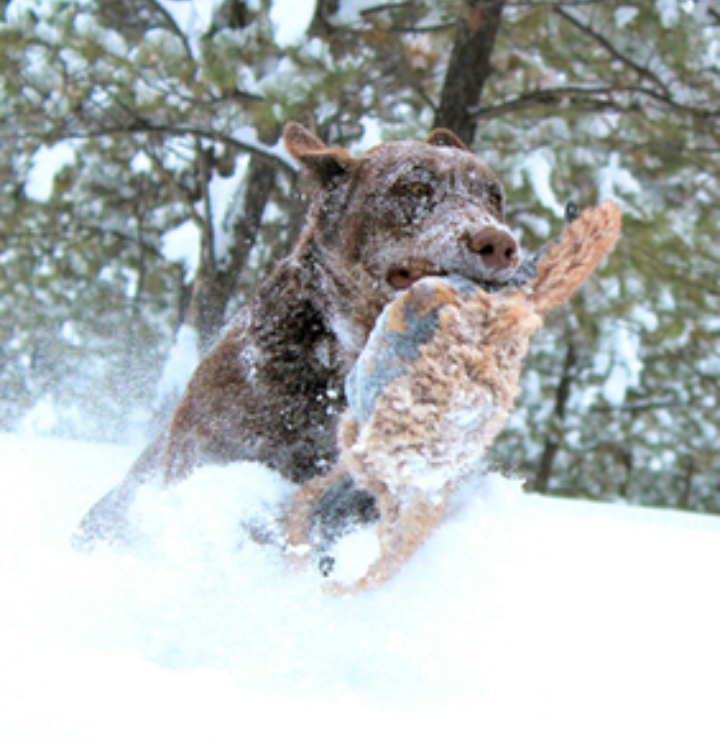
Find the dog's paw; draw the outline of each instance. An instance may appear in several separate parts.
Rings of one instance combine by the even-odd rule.
[[[351,413],[357,424],[364,424],[371,417],[377,401],[391,383],[408,372],[420,356],[422,348],[436,336],[441,328],[440,315],[445,307],[458,307],[478,292],[478,287],[467,279],[457,276],[444,277],[428,277],[417,282],[387,306],[379,318],[366,346],[346,379],[346,393]]]
[[[328,576],[335,570],[336,558],[335,547],[339,541],[352,533],[377,522],[380,517],[375,498],[366,491],[358,486],[349,474],[332,482],[316,501],[310,513],[310,545],[318,568],[324,576]]]

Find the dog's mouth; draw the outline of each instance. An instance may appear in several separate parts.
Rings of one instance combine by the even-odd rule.
[[[413,284],[426,277],[434,276],[439,277],[448,275],[431,262],[423,260],[414,260],[414,261],[392,267],[387,274],[387,281],[394,289],[403,290],[410,288]]]

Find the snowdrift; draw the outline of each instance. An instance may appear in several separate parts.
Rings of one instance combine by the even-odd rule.
[[[292,573],[273,551],[251,543],[236,547],[238,516],[260,515],[289,485],[260,466],[246,463],[201,471],[171,494],[144,497],[137,516],[147,538],[125,551],[102,548],[88,556],[70,549],[70,533],[87,508],[119,479],[136,452],[124,448],[0,434],[2,480],[0,532],[0,737],[11,739],[104,738],[389,737],[401,732],[491,738],[720,738],[717,698],[720,685],[720,597],[716,583],[720,557],[720,518],[522,495],[520,484],[492,475],[469,482],[442,525],[401,574],[377,592],[340,600],[321,593],[319,576]]]

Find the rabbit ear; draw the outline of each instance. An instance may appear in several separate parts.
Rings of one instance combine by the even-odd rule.
[[[283,142],[290,155],[295,159],[322,185],[326,185],[337,177],[347,173],[353,166],[356,160],[345,150],[338,147],[329,147],[320,139],[300,124],[293,122],[286,124],[283,133]]]
[[[432,131],[426,139],[426,143],[436,146],[441,147],[457,148],[466,151],[470,151],[468,147],[463,143],[457,135],[446,129],[440,128]]]

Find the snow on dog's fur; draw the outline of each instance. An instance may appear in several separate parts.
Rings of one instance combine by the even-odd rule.
[[[260,537],[280,541],[292,555],[309,550],[325,573],[332,572],[332,547],[356,526],[377,522],[381,555],[351,589],[373,586],[396,572],[439,522],[457,480],[476,463],[504,424],[517,394],[518,378],[530,335],[539,327],[542,315],[574,292],[618,239],[619,213],[610,203],[584,214],[541,259],[520,265],[517,243],[505,224],[503,190],[495,175],[450,132],[436,129],[424,142],[392,142],[375,147],[357,159],[341,148],[330,148],[300,125],[286,126],[284,144],[309,176],[314,190],[306,224],[294,251],[277,266],[195,371],[167,429],[146,450],[120,485],[93,507],[81,523],[75,542],[87,546],[99,539],[132,540],[129,511],[139,487],[148,482],[170,487],[204,464],[259,460],[295,483],[305,483],[283,512],[280,532]]]

